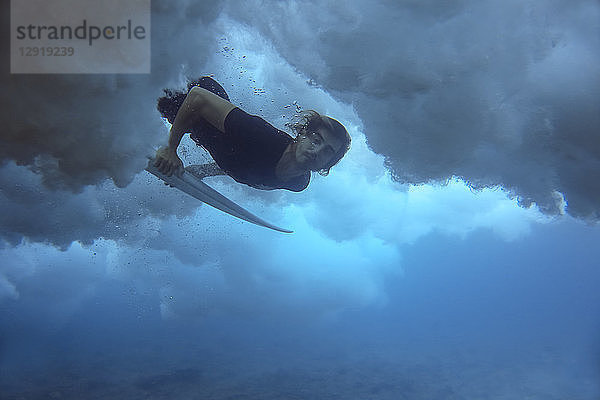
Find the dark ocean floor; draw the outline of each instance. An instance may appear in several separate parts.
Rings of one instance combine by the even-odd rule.
[[[528,355],[517,362],[509,359],[486,359],[485,353],[455,352],[451,354],[433,354],[414,356],[403,354],[394,349],[387,351],[359,349],[352,355],[313,355],[291,354],[274,357],[264,350],[259,349],[244,356],[238,354],[197,351],[175,360],[171,357],[160,357],[160,350],[155,354],[97,354],[92,362],[47,360],[43,367],[14,369],[4,364],[1,381],[1,398],[5,400],[72,399],[161,399],[268,400],[272,399],[425,400],[441,399],[548,400],[597,400],[600,396],[600,380],[596,370],[583,366],[578,359],[556,354],[551,350]]]

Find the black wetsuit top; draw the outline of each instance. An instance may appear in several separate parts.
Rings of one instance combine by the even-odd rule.
[[[285,189],[297,192],[304,190],[308,186],[310,179],[310,172],[283,182],[275,174],[276,166],[286,148],[294,140],[291,136],[271,125],[260,117],[251,115],[238,108],[233,108],[224,120],[225,132],[220,131],[204,120],[194,128],[191,136],[194,141],[206,149],[211,155],[216,163],[229,175],[238,182],[260,189]],[[206,78],[200,82],[200,86],[228,100],[228,96],[220,85],[210,78]]]

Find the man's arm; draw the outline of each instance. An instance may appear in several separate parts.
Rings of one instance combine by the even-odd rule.
[[[207,121],[222,132],[225,132],[224,123],[225,119],[231,110],[237,106],[205,89],[196,86],[189,91],[183,103],[178,112],[171,128],[168,142],[168,146],[160,148],[157,152],[156,156],[155,165],[161,172],[167,175],[171,175],[175,173],[181,174],[183,170],[183,164],[177,153],[177,149],[184,134],[190,131],[195,123],[201,118]]]
[[[230,111],[236,107],[235,105],[215,94],[201,87],[195,86],[190,91],[187,97],[191,97],[191,111],[194,115],[195,118],[200,117],[206,120],[223,133],[225,131],[224,122]],[[187,109],[185,112],[187,115]]]

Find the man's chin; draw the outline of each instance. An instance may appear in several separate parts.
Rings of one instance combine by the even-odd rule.
[[[307,157],[302,155],[299,157],[297,157],[297,163],[303,166],[310,164],[310,159]]]

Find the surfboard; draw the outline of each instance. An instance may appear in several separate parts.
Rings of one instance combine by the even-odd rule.
[[[154,158],[148,157],[149,161],[145,170],[173,187],[217,209],[233,216],[254,224],[277,231],[285,233],[293,233],[293,231],[279,227],[268,222],[250,212],[226,197],[193,175],[186,171],[184,171],[181,177],[175,175],[169,176],[162,174],[154,165]]]

